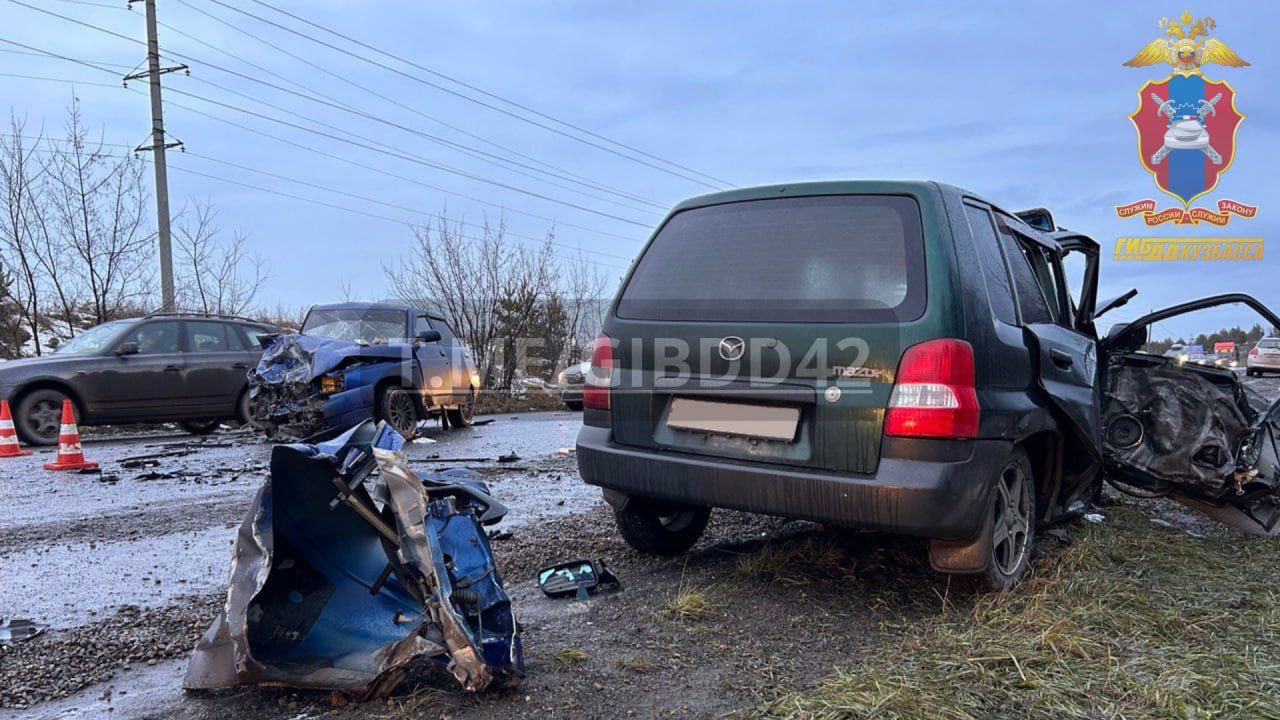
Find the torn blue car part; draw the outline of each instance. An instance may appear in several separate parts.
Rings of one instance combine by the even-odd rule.
[[[249,685],[275,685],[340,690],[361,698],[384,697],[402,680],[411,662],[426,657],[444,665],[467,691],[477,691],[518,676],[523,667],[519,630],[482,525],[498,522],[507,509],[490,495],[487,486],[464,470],[417,478],[398,453],[404,439],[387,425],[364,422],[328,443],[277,446],[272,453],[270,477],[257,495],[236,537],[226,607],[196,647],[183,686],[189,689],[210,689]]]

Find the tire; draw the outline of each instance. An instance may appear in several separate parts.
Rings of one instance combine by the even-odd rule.
[[[249,391],[247,387],[240,394],[237,400],[235,419],[241,426],[252,425],[253,416],[250,404]]]
[[[1037,501],[1034,477],[1029,459],[1022,447],[1016,447],[997,477],[989,511],[992,515],[991,530],[991,555],[987,570],[978,576],[981,591],[1003,592],[1025,577],[1030,566],[1036,530],[1036,515]]]
[[[663,502],[639,498],[631,498],[622,509],[615,509],[615,519],[621,535],[628,545],[641,553],[665,556],[676,556],[687,552],[703,534],[711,514],[711,508]]]
[[[1259,373],[1253,369],[1247,369],[1245,374],[1249,377],[1255,377],[1259,375]]]
[[[378,420],[385,421],[394,429],[407,440],[415,436],[420,415],[416,401],[411,393],[400,387],[388,387],[379,395],[376,407]]]
[[[569,410],[577,412],[578,411],[582,411],[584,406],[582,401],[565,401],[565,405]]]
[[[456,409],[446,410],[449,424],[453,428],[463,428],[471,425],[474,419],[475,399],[475,392],[472,388],[468,394],[466,401]]]
[[[180,421],[179,424],[185,431],[193,435],[199,436],[212,434],[219,428],[221,421],[213,418],[212,420]]]
[[[68,397],[65,393],[52,389],[40,389],[25,395],[17,404],[14,418],[16,431],[27,444],[37,446],[51,446],[57,443],[60,431],[62,404]],[[78,421],[81,413],[73,402],[73,410]]]

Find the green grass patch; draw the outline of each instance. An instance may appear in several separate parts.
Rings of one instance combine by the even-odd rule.
[[[1280,717],[1280,542],[1246,537],[1194,538],[1176,530],[1153,527],[1142,509],[1123,505],[1110,508],[1106,523],[1075,528],[1075,543],[1036,563],[1033,577],[1008,594],[979,596],[925,620],[888,622],[883,646],[868,650],[857,664],[837,671],[814,688],[790,694],[762,709],[774,718],[939,718],[962,720],[999,717],[1126,718]]]

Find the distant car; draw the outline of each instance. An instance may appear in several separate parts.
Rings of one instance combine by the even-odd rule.
[[[139,318],[117,320],[98,325],[65,342],[52,355],[9,361],[0,366],[0,396],[11,402],[16,429],[24,441],[34,445],[53,445],[58,439],[63,399],[71,398],[80,424],[176,422],[193,434],[211,433],[222,420],[248,421],[248,370],[256,364],[262,351],[258,337],[279,332],[278,328],[259,322],[231,317],[182,313],[158,313]]]
[[[1198,344],[1187,345],[1182,357],[1183,362],[1202,364],[1211,364],[1211,359],[1206,354],[1202,345]]]
[[[1272,337],[1267,337],[1261,339],[1255,347],[1249,351],[1246,361],[1246,373],[1250,376],[1260,376],[1265,372],[1280,372],[1280,338]]]
[[[1186,361],[1186,345],[1182,343],[1173,343],[1165,352],[1163,356]]]
[[[568,409],[575,411],[583,410],[583,390],[591,364],[589,360],[568,367],[557,375],[557,391],[561,400]]]
[[[420,420],[444,415],[452,427],[470,426],[480,385],[479,375],[471,354],[442,316],[427,310],[400,305],[369,303],[345,303],[315,306],[307,314],[300,333],[280,336],[265,350],[256,368],[250,373],[252,420],[270,436],[308,437],[324,431],[346,428],[369,419],[385,420],[404,437],[414,437]]]

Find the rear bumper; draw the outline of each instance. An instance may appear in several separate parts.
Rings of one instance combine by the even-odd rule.
[[[576,453],[581,477],[585,482],[628,495],[646,497],[809,520],[843,526],[950,540],[968,540],[980,531],[996,475],[1010,455],[1012,443],[993,440],[967,441],[887,440],[876,474],[826,473],[613,444],[608,428],[583,426],[578,437]]]
[[[1246,367],[1250,369],[1271,370],[1280,372],[1280,358],[1256,358],[1249,357],[1246,362]]]

